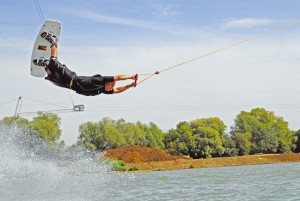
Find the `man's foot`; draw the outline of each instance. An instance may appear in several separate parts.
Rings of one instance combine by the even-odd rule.
[[[41,37],[48,41],[53,45],[56,45],[57,46],[58,39],[57,36],[54,35],[50,33],[44,32],[41,34]]]
[[[49,64],[49,60],[43,59],[38,59],[40,60],[34,59],[33,62],[35,65],[45,67]]]

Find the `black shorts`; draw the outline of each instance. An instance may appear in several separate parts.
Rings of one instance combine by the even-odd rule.
[[[112,94],[113,92],[113,90],[109,91],[105,91],[105,84],[108,82],[112,82],[114,81],[114,77],[112,76],[102,76],[98,74],[97,75],[91,76],[78,76],[77,75],[76,80],[73,81],[72,89],[74,90],[78,93],[83,95],[92,96],[97,95],[103,93],[108,94]]]

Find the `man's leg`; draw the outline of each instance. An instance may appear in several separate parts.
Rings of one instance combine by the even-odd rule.
[[[114,76],[114,81],[118,81],[130,79],[137,80],[138,79],[138,75],[136,74],[134,75],[129,76],[127,75],[118,75]]]
[[[55,36],[46,32],[43,32],[41,35],[41,37],[48,41],[51,45],[51,58],[55,57],[56,59],[58,55],[57,47],[58,43],[57,40],[58,42],[58,38]]]
[[[52,45],[51,48],[51,58],[57,58],[58,57],[58,53],[56,45]]]

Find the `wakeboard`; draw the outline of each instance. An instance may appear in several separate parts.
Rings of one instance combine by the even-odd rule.
[[[58,21],[50,20],[46,20],[48,21],[45,21],[38,34],[35,41],[34,47],[32,52],[30,68],[30,73],[32,76],[39,77],[45,77],[46,75],[45,67],[44,63],[48,61],[49,61],[51,54],[51,45],[49,41],[45,40],[45,36],[49,34],[56,37],[57,39],[56,41],[58,42],[60,37],[61,27],[61,23]]]

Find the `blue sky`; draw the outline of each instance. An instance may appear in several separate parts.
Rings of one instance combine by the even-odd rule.
[[[300,78],[300,24],[270,34],[236,47],[220,52],[152,78],[137,87],[125,93],[112,96],[83,97],[71,91],[59,88],[40,78],[30,77],[29,66],[32,48],[37,34],[42,24],[36,9],[34,0],[3,0],[0,9],[0,38],[1,80],[0,117],[14,115],[16,101],[10,101],[22,96],[28,98],[23,100],[22,112],[58,109],[50,105],[38,104],[28,100],[32,99],[69,107],[74,104],[85,104],[86,112],[61,114],[62,121],[63,139],[69,144],[75,143],[78,133],[78,125],[87,121],[98,121],[104,117],[115,119],[123,118],[131,122],[141,121],[145,123],[153,122],[165,130],[175,127],[178,122],[208,117],[220,117],[229,129],[236,115],[242,110],[248,111],[255,107],[263,107],[274,112],[289,122],[291,129],[299,129],[300,89],[298,82]],[[90,1],[78,0],[51,1],[39,0],[44,18],[62,21],[61,43],[59,45],[59,60],[80,75],[102,74],[103,75],[149,73],[180,63],[261,33],[281,26],[295,20],[300,20],[300,2],[296,0],[263,0],[242,1],[238,0],[215,0],[211,1],[193,0],[88,0]]]

